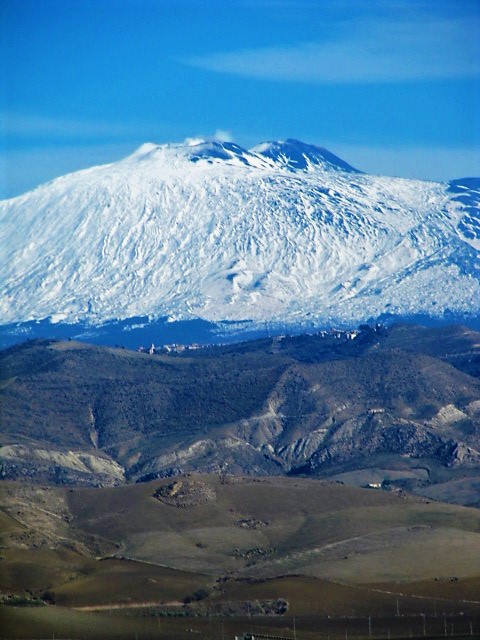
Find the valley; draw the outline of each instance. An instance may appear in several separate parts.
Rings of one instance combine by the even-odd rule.
[[[0,352],[2,419],[1,450],[0,570],[2,631],[6,638],[62,637],[81,638],[229,638],[249,632],[293,639],[391,637],[473,637],[480,629],[479,397],[480,335],[464,327],[427,328],[409,325],[362,325],[359,329],[267,338],[255,341],[199,348],[137,352],[70,341],[33,340]]]
[[[367,636],[369,620],[379,638],[391,633],[421,635],[424,621],[430,633],[443,631],[444,623],[466,634],[480,623],[479,581],[480,577],[480,511],[409,496],[356,488],[321,480],[190,475],[116,488],[93,489],[44,487],[7,482],[2,483],[2,555],[0,573],[4,602],[1,611],[9,638],[19,638],[40,630],[47,637],[53,633],[85,638],[174,637],[223,637],[253,630],[293,637],[293,625],[298,638],[343,637],[346,629],[352,638]]]

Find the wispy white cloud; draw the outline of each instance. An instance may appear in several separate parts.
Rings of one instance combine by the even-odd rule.
[[[0,122],[4,135],[9,135],[21,137],[40,136],[68,137],[72,136],[79,137],[84,137],[100,135],[116,135],[124,133],[127,127],[106,122],[91,122],[80,120],[74,120],[8,112],[0,113]]]
[[[227,142],[233,142],[234,140],[233,134],[229,131],[224,129],[217,129],[214,134],[215,139]]]
[[[196,146],[194,145],[200,144],[204,142],[206,138],[203,136],[194,136],[192,137],[186,137],[183,141],[184,144],[190,146]]]
[[[465,18],[435,17],[416,14],[416,20],[408,13],[374,20],[361,17],[346,22],[335,34],[328,34],[315,42],[302,42],[293,46],[261,48],[217,53],[190,58],[183,61],[190,65],[212,71],[268,80],[324,83],[371,82],[391,82],[441,78],[468,77],[480,75],[480,65],[478,39],[478,26]]]
[[[126,124],[113,122],[66,119],[8,112],[0,112],[0,127],[1,137],[5,139],[32,140],[46,141],[57,146],[65,144],[97,142],[123,142],[134,141],[140,144],[148,138],[158,142],[164,139],[167,131],[169,136],[172,136],[171,127],[162,123],[135,122]],[[230,142],[234,140],[232,132],[226,129],[218,128],[212,133],[185,138],[185,142],[191,144],[208,139],[216,139]],[[9,153],[13,152],[14,145],[10,145]]]
[[[3,135],[19,137],[33,137],[64,138],[69,137],[82,138],[103,136],[104,137],[122,136],[133,132],[134,128],[130,125],[126,125],[104,121],[92,121],[58,118],[11,112],[2,112],[0,116],[0,122]]]
[[[187,137],[184,139],[184,143],[192,146],[198,144],[207,140],[218,140],[226,142],[233,142],[234,140],[233,134],[229,131],[224,129],[216,129],[213,135],[203,135],[199,134],[192,137]]]

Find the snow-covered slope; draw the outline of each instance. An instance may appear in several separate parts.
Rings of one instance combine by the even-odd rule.
[[[137,316],[208,319],[212,321],[249,319],[258,322],[304,323],[356,322],[385,313],[408,315],[422,313],[438,317],[447,312],[478,314],[480,307],[480,258],[479,181],[474,179],[447,184],[365,175],[324,149],[293,140],[262,144],[248,151],[233,143],[206,141],[177,145],[146,144],[124,160],[64,176],[19,197],[0,203],[0,324],[50,317],[54,320],[99,322]]]

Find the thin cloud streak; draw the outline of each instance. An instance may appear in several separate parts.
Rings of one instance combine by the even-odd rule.
[[[334,38],[330,35],[322,42],[304,42],[292,47],[275,47],[216,53],[204,56],[192,57],[182,61],[190,65],[211,71],[265,80],[322,83],[352,83],[397,82],[430,79],[472,77],[480,75],[480,60],[478,55],[478,44],[473,36],[476,30],[470,21],[463,19],[451,19],[441,18],[418,21],[397,18],[393,20],[385,19],[375,21],[359,18],[349,24]]]
[[[38,136],[73,137],[82,137],[104,135],[121,135],[132,130],[131,127],[104,122],[80,121],[50,117],[45,117],[33,115],[8,112],[0,114],[0,120],[5,135],[23,137]]]

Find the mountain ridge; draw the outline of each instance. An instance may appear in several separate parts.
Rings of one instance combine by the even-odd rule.
[[[249,320],[257,328],[267,323],[310,326],[351,325],[380,315],[404,316],[422,314],[439,319],[451,314],[479,316],[480,306],[478,187],[476,180],[457,180],[450,185],[363,174],[324,149],[288,139],[283,143],[270,143],[247,151],[234,143],[200,140],[181,145],[144,145],[125,160],[63,176],[24,195],[0,203],[0,225],[4,259],[0,272],[2,325],[50,319],[54,322],[85,322],[94,325],[141,316],[179,320],[201,319],[210,322]]]
[[[140,482],[189,472],[264,475],[304,475],[335,478],[362,484],[388,482],[426,495],[436,486],[447,492],[454,481],[462,481],[466,498],[473,505],[479,496],[467,486],[475,486],[480,458],[480,334],[463,328],[429,329],[398,327],[364,327],[358,332],[338,332],[292,337],[286,336],[238,344],[157,354],[139,353],[72,342],[36,341],[0,352],[0,387],[3,427],[0,443],[1,476],[6,479],[20,479],[59,484],[105,485]]]

